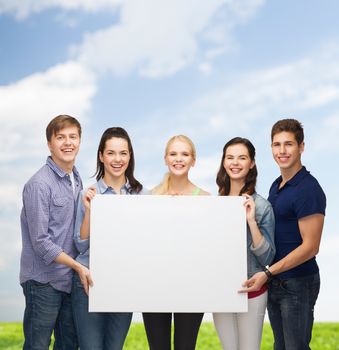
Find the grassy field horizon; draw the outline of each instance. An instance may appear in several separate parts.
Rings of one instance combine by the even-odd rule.
[[[312,350],[339,350],[339,323],[335,322],[318,322],[314,324],[311,346]],[[0,322],[0,350],[17,350],[22,349],[23,339],[22,322]],[[215,331],[213,323],[205,321],[203,322],[199,333],[196,350],[222,350],[219,340]],[[145,332],[142,322],[133,322],[125,342],[124,350],[147,350],[148,348]],[[265,322],[264,327],[261,350],[269,350],[273,348],[273,335],[269,323]]]

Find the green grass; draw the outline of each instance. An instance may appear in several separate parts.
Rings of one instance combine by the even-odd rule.
[[[339,350],[339,323],[315,323],[313,330],[313,335],[311,345],[312,350]],[[0,323],[0,350],[17,350],[22,349],[23,340],[22,325],[21,323]],[[196,350],[222,350],[212,322],[204,322],[201,327],[199,334]],[[125,343],[124,350],[146,350],[148,349],[146,337],[143,325],[142,323],[132,323],[128,336]],[[261,350],[271,350],[273,347],[273,336],[269,324],[265,324],[262,343]]]

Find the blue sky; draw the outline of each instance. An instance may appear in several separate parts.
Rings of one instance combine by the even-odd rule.
[[[50,119],[61,113],[73,114],[81,121],[84,130],[81,149],[77,164],[86,185],[94,181],[89,177],[95,172],[95,155],[100,135],[109,126],[123,126],[129,131],[135,148],[137,177],[148,187],[158,184],[164,173],[163,150],[168,137],[180,133],[190,136],[197,146],[198,158],[191,180],[216,195],[215,177],[224,143],[234,136],[248,137],[256,145],[259,179],[257,191],[266,197],[271,183],[279,175],[270,153],[270,128],[276,120],[287,117],[299,119],[305,127],[306,145],[303,162],[318,179],[327,194],[328,204],[325,228],[318,260],[322,273],[322,288],[316,309],[316,321],[338,320],[339,309],[337,299],[339,290],[337,252],[339,241],[336,225],[335,193],[339,193],[339,186],[335,175],[338,171],[339,141],[339,25],[337,18],[339,3],[334,0],[322,1],[208,0],[95,0],[11,0],[0,0],[0,133],[2,144],[0,151],[0,231],[2,243],[0,247],[0,320],[20,320],[23,312],[23,297],[18,281],[19,260],[21,245],[19,221],[22,188],[27,179],[44,163],[48,153],[44,133]]]

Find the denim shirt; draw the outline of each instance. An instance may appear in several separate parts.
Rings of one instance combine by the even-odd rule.
[[[87,267],[89,267],[89,239],[80,239],[80,228],[84,217],[85,209],[82,198],[85,191],[84,189],[79,197],[74,233],[74,242],[77,249],[80,254],[75,258],[78,262]],[[106,185],[102,178],[98,182],[93,185],[96,189],[96,194],[109,195],[115,195],[117,194],[112,187]],[[120,193],[123,195],[139,195],[148,194],[148,191],[144,189],[138,193],[132,192],[130,185],[127,180],[125,185],[121,188]]]
[[[257,272],[262,271],[264,266],[271,264],[275,255],[274,233],[275,227],[275,221],[273,209],[269,201],[268,201],[255,192],[252,196],[255,203],[255,218],[259,229],[263,236],[263,238],[258,246],[254,248],[249,227],[247,224],[247,256],[248,278]]]

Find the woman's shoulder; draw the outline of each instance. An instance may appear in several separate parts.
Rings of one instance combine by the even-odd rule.
[[[99,189],[99,185],[98,182],[84,186],[82,190],[81,191],[82,194],[84,194],[87,190],[91,188],[92,189],[96,189],[97,193]]]
[[[272,208],[271,203],[269,201],[259,194],[255,192],[253,195],[253,198],[255,202],[257,209],[262,209],[264,211],[268,208]]]

